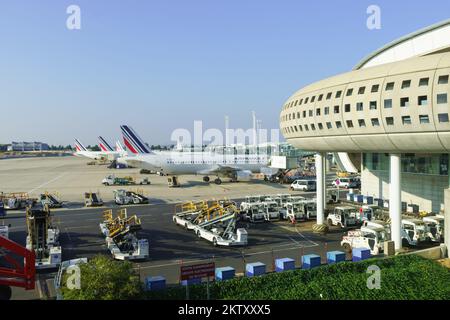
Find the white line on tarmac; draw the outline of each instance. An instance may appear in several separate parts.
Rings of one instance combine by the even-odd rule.
[[[56,177],[42,184],[27,192],[28,193],[30,194],[39,189],[57,180],[68,174],[68,172],[64,172],[66,173],[63,173]]]
[[[273,250],[256,252],[252,253],[245,253],[245,256],[251,256],[263,254],[268,254],[268,253],[285,251],[292,250],[300,248],[310,248],[318,246],[318,244],[316,245],[311,245],[307,246],[301,245],[294,247],[286,249]],[[139,269],[148,269],[162,267],[172,266],[177,265],[181,265],[181,263],[179,262],[174,262],[172,263],[162,264],[158,265],[144,266],[140,266]],[[190,260],[184,260],[183,258],[183,264],[201,262],[206,260],[210,260],[212,259],[205,258],[204,259]],[[217,255],[213,258],[217,259],[224,258],[234,258],[238,259],[239,257],[240,256],[230,257],[229,257]]]

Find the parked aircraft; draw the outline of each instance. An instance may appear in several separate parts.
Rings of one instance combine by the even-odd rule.
[[[261,169],[268,166],[270,158],[267,154],[228,154],[223,152],[213,151],[187,151],[183,150],[159,151],[152,151],[129,125],[122,125],[121,128],[124,143],[128,150],[132,155],[120,158],[120,161],[126,162],[129,166],[157,171],[169,175],[183,175],[190,174],[203,175],[203,179],[206,183],[210,181],[210,176],[216,176],[214,181],[217,185],[222,183],[221,177],[225,177],[230,178],[232,182],[241,179],[249,179],[252,173],[260,172]]]

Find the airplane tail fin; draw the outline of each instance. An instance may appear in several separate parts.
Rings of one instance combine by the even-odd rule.
[[[86,151],[88,151],[81,142],[77,139],[75,139],[75,145],[77,152]]]
[[[120,141],[118,140],[116,143],[116,151],[121,152],[125,152],[125,150]]]
[[[128,150],[134,154],[150,154],[152,153],[150,149],[137,134],[130,126],[126,125],[123,125],[119,127],[121,127],[124,143]]]
[[[107,152],[111,152],[115,151],[113,149],[106,141],[103,137],[99,136],[98,138],[99,142],[99,145],[102,150],[102,151]]]

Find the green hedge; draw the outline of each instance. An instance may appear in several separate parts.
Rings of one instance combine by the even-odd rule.
[[[309,300],[324,299],[336,300],[355,299],[365,299],[369,300],[380,299],[391,299],[395,300],[408,299],[450,299],[450,271],[436,262],[413,255],[407,255],[384,259],[372,259],[360,262],[345,262],[337,264],[324,266],[310,270],[302,270],[288,271],[281,273],[272,273],[262,276],[251,278],[244,277],[210,284],[211,299],[233,299],[237,300],[274,299],[278,300],[303,299]],[[169,288],[163,291],[147,292],[146,299],[185,299],[186,289],[178,286]],[[369,265],[378,265],[381,270],[381,289],[367,289],[367,280],[370,275],[366,272]],[[206,285],[201,285],[189,286],[190,299],[206,299]]]

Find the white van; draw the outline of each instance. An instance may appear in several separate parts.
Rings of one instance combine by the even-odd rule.
[[[316,189],[316,182],[313,180],[295,180],[290,186],[290,190],[309,191],[315,191]]]

